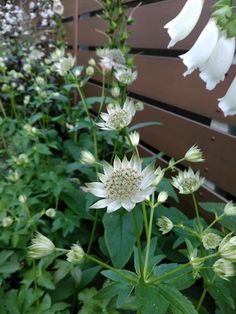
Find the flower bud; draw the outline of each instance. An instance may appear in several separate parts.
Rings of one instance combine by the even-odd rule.
[[[235,274],[234,266],[232,262],[223,258],[219,259],[213,264],[213,269],[216,274],[223,279],[228,280],[228,278],[234,276]]]
[[[166,201],[168,197],[168,195],[166,191],[161,191],[158,196],[158,201],[157,199],[158,203],[162,203],[166,202]]]
[[[129,139],[127,136],[126,141],[127,142],[125,143],[130,144],[131,141],[131,143],[134,147],[138,146],[140,139],[140,134],[137,132],[136,131],[132,132],[129,136]]]
[[[88,66],[86,69],[86,75],[89,76],[93,76],[95,72],[94,68],[92,66]]]
[[[205,249],[209,250],[210,249],[214,249],[218,247],[222,239],[223,238],[218,235],[214,233],[207,233],[203,235],[202,239],[203,247],[204,245]]]
[[[143,111],[144,109],[144,103],[140,101],[136,103],[135,104],[136,110],[139,111]]]
[[[120,95],[120,89],[117,85],[115,88],[114,86],[111,90],[111,94],[114,98],[118,98]]]
[[[85,150],[81,152],[81,163],[83,164],[87,164],[91,165],[95,163],[96,161],[96,160],[93,154],[90,152],[86,150]]]
[[[199,146],[195,145],[191,147],[186,153],[184,157],[186,158],[184,159],[190,162],[200,162],[204,161],[203,155],[201,151],[198,147]]]
[[[20,195],[18,198],[19,202],[23,204],[26,203],[27,200],[27,196],[25,195]]]
[[[236,216],[236,207],[231,200],[230,202],[228,202],[224,208],[224,214],[227,216]]]
[[[40,233],[38,231],[35,236],[32,240],[32,244],[29,248],[29,255],[31,258],[38,259],[42,257],[46,256],[54,252],[55,248],[55,246],[52,241]]]
[[[66,255],[67,257],[67,261],[68,261],[72,263],[77,263],[81,261],[84,257],[84,253],[85,254],[83,249],[80,245],[74,244],[73,244],[70,250]]]
[[[93,67],[97,66],[96,65],[96,62],[94,58],[90,58],[88,62],[89,65]]]
[[[5,228],[6,228],[12,225],[13,221],[12,217],[8,216],[7,216],[3,218],[2,222],[2,226]]]
[[[229,260],[233,262],[236,262],[236,236],[232,237],[231,238],[231,234],[228,234],[221,242],[219,246],[219,250],[218,251],[222,258]]]
[[[56,214],[56,209],[52,208],[50,208],[46,210],[45,215],[51,218],[54,218]]]
[[[159,167],[158,167],[155,172],[156,177],[153,182],[153,185],[156,186],[159,184],[162,179],[163,179],[164,175],[165,172]]]
[[[161,234],[166,234],[170,232],[173,228],[174,226],[171,220],[168,218],[164,216],[160,217],[157,221],[157,225],[161,228],[158,229],[163,233]]]

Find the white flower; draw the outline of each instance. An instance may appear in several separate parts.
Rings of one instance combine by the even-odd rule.
[[[204,248],[208,250],[209,249],[214,249],[218,247],[222,239],[222,237],[214,233],[209,233],[211,232],[204,234],[202,237],[202,241]]]
[[[96,161],[95,157],[94,156],[91,152],[87,150],[83,150],[81,153],[81,163],[83,164],[87,164],[91,165],[95,163]]]
[[[166,234],[170,232],[173,228],[174,226],[172,221],[168,218],[164,216],[163,216],[159,218],[158,217],[157,224],[160,228],[158,229],[163,233],[161,234]]]
[[[26,203],[27,200],[27,196],[25,195],[20,195],[18,198],[19,202],[23,204]]]
[[[158,201],[157,199],[158,203],[162,203],[166,202],[166,201],[168,198],[168,193],[165,191],[161,191],[158,196]]]
[[[154,170],[152,165],[147,166],[143,171],[142,169],[140,160],[137,156],[133,156],[129,162],[125,156],[122,161],[116,156],[114,160],[113,167],[107,163],[104,163],[104,174],[98,175],[101,182],[89,183],[87,185],[91,193],[103,199],[93,204],[91,208],[103,208],[107,207],[107,212],[111,213],[122,207],[128,211],[130,211],[134,208],[136,203],[142,202],[148,196],[154,192],[154,187],[152,187],[152,183],[155,178]]]
[[[124,67],[121,67],[117,68],[114,74],[116,79],[121,83],[127,85],[129,85],[133,83],[137,78],[137,71],[132,72],[132,69],[130,68]]]
[[[186,153],[184,157],[185,159],[186,160],[190,162],[200,162],[204,161],[203,155],[201,151],[198,147],[199,146],[195,145],[191,147]]]
[[[232,262],[223,258],[219,259],[213,264],[213,269],[216,274],[223,279],[228,280],[228,278],[234,276],[235,274],[234,266]]]
[[[121,66],[125,64],[125,58],[123,53],[118,49],[112,49],[105,48],[101,49],[98,49],[96,50],[96,54],[101,58],[100,63],[100,65],[104,71],[109,71],[113,69],[111,68],[115,68]]]
[[[85,254],[83,249],[80,245],[74,244],[73,244],[70,250],[66,255],[67,257],[67,261],[71,262],[72,263],[80,262],[83,258]]]
[[[40,233],[38,231],[35,236],[32,240],[32,244],[29,248],[29,255],[31,258],[38,259],[42,257],[46,256],[54,252],[55,248],[55,246],[52,241]]]
[[[33,49],[29,55],[29,60],[32,61],[39,60],[43,58],[44,54],[44,53],[36,49],[34,49],[34,51]]]
[[[64,7],[61,2],[60,0],[54,0],[53,3],[53,12],[59,15],[62,15],[64,11]]]
[[[65,54],[65,51],[62,47],[61,49],[57,48],[56,50],[51,53],[51,60],[54,62],[58,61],[62,58],[63,58]]]
[[[11,216],[7,216],[3,218],[2,222],[2,226],[5,228],[6,228],[12,225],[13,221],[12,217]]]
[[[235,115],[236,113],[236,77],[235,77],[228,90],[226,94],[223,98],[218,99],[219,101],[218,107],[219,105],[219,107],[223,112],[225,116],[231,115]]]
[[[51,218],[54,218],[56,214],[56,209],[54,208],[48,208],[45,213],[45,215]]]
[[[190,194],[198,190],[203,183],[204,182],[204,178],[200,177],[200,174],[198,170],[195,174],[191,168],[187,169],[189,170],[179,171],[177,177],[172,178],[172,185],[176,188],[178,189],[180,194]]]
[[[235,38],[227,38],[226,32],[222,32],[213,52],[207,62],[200,68],[201,74],[200,72],[200,77],[206,84],[206,89],[210,90],[214,89],[219,82],[224,80],[225,76],[229,69],[233,61],[235,48]]]
[[[178,41],[182,40],[188,36],[192,31],[197,23],[201,14],[202,8],[203,8],[204,0],[188,0],[181,11],[174,19],[167,23],[164,27],[168,30],[168,34],[170,35],[171,39],[170,44],[169,42],[168,48],[169,48],[175,45]]]
[[[224,208],[224,214],[227,216],[236,216],[236,207],[231,200],[230,202],[228,202]]]
[[[232,237],[231,238],[231,234],[228,234],[221,242],[219,246],[219,250],[218,250],[220,255],[224,258],[233,261],[231,262],[236,262],[236,236]]]
[[[75,64],[76,60],[77,59],[70,54],[69,53],[68,57],[64,57],[59,60],[59,62],[55,63],[55,67],[56,71],[57,72],[62,76],[66,75],[68,71],[72,69]]]
[[[126,142],[129,146],[130,145],[130,141],[132,145],[136,147],[137,146],[138,146],[140,139],[140,135],[137,131],[133,131],[135,132],[130,133],[128,138],[128,135],[126,138]]]
[[[127,99],[124,104],[122,109],[120,105],[116,104],[117,105],[108,105],[107,108],[108,113],[101,113],[101,117],[104,121],[97,124],[101,129],[108,130],[120,130],[127,126],[131,123],[132,119],[136,112],[135,106],[132,100]]]
[[[202,67],[207,61],[215,48],[217,42],[219,37],[219,30],[217,26],[215,21],[211,18],[210,20],[207,24],[203,30],[195,43],[191,49],[186,53],[179,57],[183,59],[183,63],[187,66],[188,70],[183,74],[185,76],[192,73],[193,71],[199,67]]]

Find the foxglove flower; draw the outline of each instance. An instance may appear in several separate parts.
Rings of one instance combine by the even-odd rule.
[[[207,62],[200,68],[201,74],[200,72],[200,77],[206,84],[206,89],[210,90],[214,89],[219,82],[224,80],[225,76],[231,65],[233,61],[235,48],[235,38],[227,38],[226,33],[222,32],[213,52]]]
[[[142,171],[141,160],[137,156],[133,156],[129,162],[125,156],[122,161],[116,156],[114,160],[113,167],[107,163],[104,163],[104,174],[98,175],[101,182],[87,183],[90,192],[96,196],[104,198],[92,205],[91,208],[103,208],[107,207],[107,212],[111,213],[122,207],[128,211],[130,211],[134,208],[136,204],[143,201],[155,191],[152,183],[155,178],[154,170],[152,164],[148,166]]]
[[[228,278],[233,276],[235,275],[235,271],[234,266],[232,262],[223,258],[219,258],[213,265],[213,269],[216,274],[223,279],[228,280]]]
[[[135,106],[132,100],[127,99],[124,104],[123,108],[119,105],[118,104],[114,105],[108,105],[107,108],[108,113],[101,113],[101,117],[104,121],[97,124],[101,129],[106,130],[120,130],[127,126],[131,123],[132,119],[136,112]]]
[[[35,237],[32,240],[32,244],[29,248],[29,255],[31,258],[38,259],[42,257],[46,256],[54,252],[55,248],[55,246],[52,241],[43,235],[41,233],[37,232]]]
[[[218,103],[219,108],[223,111],[224,115],[227,116],[235,115],[236,113],[236,77],[235,77],[228,90],[226,94],[223,98],[218,99],[219,101],[219,105]]]
[[[59,15],[62,15],[64,11],[64,7],[61,2],[60,0],[54,0],[53,3],[53,12]]]
[[[166,28],[171,38],[171,40],[168,46],[168,48],[172,47],[173,46],[179,41],[184,39],[191,33],[198,21],[201,14],[202,8],[203,8],[204,0],[188,0],[179,14],[172,20],[165,25],[164,28]]]
[[[187,66],[188,70],[183,74],[185,76],[191,74],[194,70],[203,66],[207,61],[215,48],[217,42],[219,37],[219,30],[216,24],[215,20],[211,19],[210,20],[203,30],[195,43],[191,49],[186,53],[182,55],[180,55],[180,58],[183,59],[183,63]]]
[[[190,167],[188,170],[180,171],[176,177],[172,178],[172,185],[176,188],[178,189],[180,194],[190,194],[198,190],[200,187],[204,182],[204,178],[200,177],[200,176],[199,172],[194,173],[192,169]]]

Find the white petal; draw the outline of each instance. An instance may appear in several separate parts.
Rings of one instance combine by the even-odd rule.
[[[122,207],[128,211],[130,211],[135,207],[135,203],[130,200],[126,200],[121,202]]]
[[[218,105],[221,110],[223,111],[225,116],[231,115],[235,115],[236,113],[236,77],[235,77],[228,90],[226,94],[223,98],[217,100],[219,100],[220,101]]]
[[[122,168],[124,169],[128,167],[129,167],[130,164],[129,161],[128,161],[126,156],[125,155],[122,161]]]
[[[195,43],[191,49],[186,53],[179,57],[183,59],[183,63],[187,66],[188,70],[184,73],[184,77],[185,76],[192,73],[196,68],[201,67],[206,63],[215,48],[217,42],[219,37],[219,30],[217,26],[215,21],[211,18],[210,20],[207,24],[203,30]]]
[[[203,65],[201,69],[200,78],[207,83],[206,88],[210,90],[214,89],[219,82],[224,80],[225,76],[231,65],[233,61],[235,48],[235,38],[227,38],[225,33],[222,33],[218,41],[214,50],[206,64]]]
[[[175,45],[178,41],[182,40],[188,36],[191,33],[198,21],[203,7],[204,1],[205,0],[188,0],[179,14],[172,20],[164,26],[165,29],[166,27],[171,38],[171,40],[168,46],[168,48],[169,48]]]
[[[115,156],[113,166],[114,166],[114,170],[118,170],[121,169],[122,165],[121,161],[118,156]]]
[[[87,185],[89,189],[90,192],[96,196],[101,197],[105,197],[107,196],[107,192],[104,187],[103,183],[87,183]]]
[[[104,174],[98,173],[98,178],[103,182],[101,183],[106,183],[107,179],[107,178]]]
[[[104,162],[103,165],[104,172],[106,176],[110,176],[114,171],[113,167],[109,164],[106,162]]]
[[[154,192],[155,188],[153,187],[149,187],[144,190],[139,192],[134,196],[132,197],[132,201],[136,203],[138,203],[144,201],[146,197],[150,195]]]
[[[141,172],[141,162],[140,158],[136,155],[133,155],[130,161],[130,164],[131,168],[135,169],[136,171]]]
[[[107,209],[107,213],[111,213],[121,208],[121,202],[120,202],[116,200],[116,201],[111,202],[108,206]]]
[[[107,199],[104,199],[100,200],[95,203],[91,206],[89,207],[92,208],[97,209],[101,208],[105,208],[106,207],[113,202],[111,201],[113,200]]]
[[[101,113],[100,116],[104,121],[107,121],[109,119],[109,115],[106,113]]]
[[[154,173],[154,163],[152,163],[148,165],[142,172],[142,176],[144,177],[150,174],[150,173]]]
[[[144,177],[141,183],[141,189],[145,189],[151,185],[156,177],[157,176],[153,173],[150,173]]]

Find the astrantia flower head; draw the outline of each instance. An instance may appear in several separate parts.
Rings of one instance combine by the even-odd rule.
[[[158,217],[157,224],[160,228],[159,230],[163,233],[161,234],[166,234],[170,232],[173,228],[174,226],[172,221],[168,218],[164,216],[163,216],[159,218]]]
[[[236,207],[233,203],[232,201],[231,201],[227,203],[224,208],[224,214],[227,216],[236,216]]]
[[[73,244],[70,250],[66,255],[67,257],[67,261],[68,261],[72,263],[76,263],[80,262],[83,258],[85,253],[84,252],[83,248],[79,245],[75,244]]]
[[[108,71],[112,70],[112,68],[117,68],[115,67],[123,66],[125,63],[125,58],[123,53],[118,49],[112,49],[104,48],[102,49],[97,49],[96,54],[101,58],[100,62],[100,66],[101,66],[103,70]]]
[[[204,234],[202,238],[202,242],[204,247],[206,247],[204,248],[208,250],[210,249],[214,249],[218,247],[222,239],[222,237],[217,234],[209,232],[209,233]]]
[[[92,205],[91,208],[103,208],[107,207],[107,212],[110,213],[115,211],[122,207],[128,211],[130,211],[134,208],[136,203],[142,202],[148,196],[154,192],[154,188],[152,185],[155,176],[152,163],[143,170],[142,171],[141,162],[138,156],[133,156],[129,162],[125,156],[122,161],[116,156],[114,160],[113,167],[105,162],[104,165],[104,174],[98,175],[101,182],[89,183],[87,185],[90,192],[96,196],[104,198]]]
[[[186,152],[185,156],[185,160],[189,161],[190,162],[200,162],[204,161],[203,155],[201,151],[198,147],[199,146],[195,145],[193,146]]]
[[[172,185],[176,188],[178,189],[180,194],[190,194],[198,190],[200,187],[204,182],[204,178],[200,177],[200,173],[197,171],[195,174],[191,168],[187,169],[189,170],[180,171],[176,177],[172,178]]]
[[[73,68],[75,64],[76,58],[70,54],[66,57],[64,57],[59,60],[59,62],[55,63],[55,67],[56,71],[57,72],[62,76],[66,75],[68,71],[72,69]]]
[[[137,78],[137,71],[135,71],[133,72],[131,68],[125,67],[121,67],[117,68],[114,74],[116,79],[121,83],[125,85],[129,85],[133,83]]]
[[[55,248],[55,246],[52,241],[40,233],[38,231],[35,236],[32,240],[32,244],[29,248],[29,256],[35,259],[39,259],[40,258],[48,255],[54,252]]]
[[[44,55],[44,52],[40,51],[36,49],[33,49],[29,55],[29,60],[32,61],[36,61],[42,59]]]
[[[101,113],[101,118],[105,121],[97,124],[99,127],[105,130],[120,130],[127,126],[131,123],[132,119],[136,112],[135,106],[132,100],[127,99],[124,104],[123,108],[119,105],[118,104],[109,106],[108,104],[107,109],[108,113]]]
[[[228,280],[228,278],[233,276],[235,275],[235,271],[234,266],[232,262],[223,258],[219,259],[213,264],[213,269],[216,274],[223,279]]]
[[[231,237],[231,234],[228,234],[221,242],[219,246],[219,250],[218,251],[221,256],[222,257],[229,260],[233,262],[236,262],[236,236]]]

